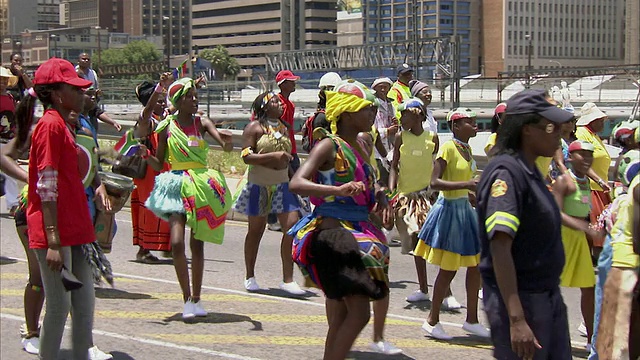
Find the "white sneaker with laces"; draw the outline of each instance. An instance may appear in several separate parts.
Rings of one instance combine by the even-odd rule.
[[[39,352],[39,345],[40,347],[39,338],[37,337],[32,337],[30,338],[22,338],[21,341],[23,348],[27,353],[37,355]]]
[[[584,322],[583,320],[577,330],[582,336],[587,337],[588,335],[586,326]]]
[[[465,321],[462,327],[463,329],[464,330],[474,335],[485,338],[490,338],[490,331],[482,325],[479,323],[472,324]]]
[[[423,291],[417,290],[405,298],[407,302],[414,302],[429,301],[429,297],[427,293],[425,293],[421,292]]]
[[[198,301],[198,302],[193,304],[194,308],[194,312],[197,317],[205,317],[209,314],[208,313],[204,308],[202,304],[202,301]]]
[[[192,319],[196,317],[195,310],[195,306],[190,297],[184,304],[184,306],[182,316],[183,320],[187,320]]]
[[[257,291],[261,289],[256,280],[255,277],[250,277],[252,278],[246,279],[244,281],[244,285],[246,290],[249,291]]]
[[[442,308],[445,310],[457,310],[461,309],[461,305],[456,299],[453,295],[448,297],[447,297],[443,300],[442,304]]]
[[[402,354],[402,350],[396,347],[389,342],[384,340],[382,340],[382,341],[370,343],[369,347],[372,351],[383,354],[390,355],[395,355]]]
[[[440,323],[438,323],[434,326],[432,326],[425,320],[421,328],[427,335],[433,338],[441,340],[451,340],[454,338],[453,337],[447,334]]]
[[[89,349],[89,360],[108,360],[113,359],[113,356],[110,354],[102,351],[95,345]]]
[[[300,288],[300,287],[294,280],[293,282],[285,283],[284,282],[280,284],[280,289],[285,291],[293,295],[302,295],[306,294],[306,291]]]

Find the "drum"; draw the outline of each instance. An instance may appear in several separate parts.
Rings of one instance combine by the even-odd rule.
[[[127,201],[135,186],[132,178],[109,172],[99,172],[99,176],[101,177],[102,184],[104,184],[111,203],[112,209],[109,213],[115,213],[121,210]],[[98,209],[103,212],[106,212],[99,200],[95,202]]]
[[[96,174],[96,168],[98,163],[97,148],[94,139],[89,136],[78,134],[76,138],[78,157],[78,166],[83,184],[84,188],[87,188],[93,181]]]

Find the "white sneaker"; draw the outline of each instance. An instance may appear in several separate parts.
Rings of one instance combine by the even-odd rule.
[[[432,326],[425,320],[421,328],[427,335],[436,339],[443,340],[451,340],[454,338],[453,337],[447,334],[440,323],[438,323],[434,326]]]
[[[95,345],[89,349],[89,360],[106,360],[113,359],[113,356],[110,354],[102,351]]]
[[[465,321],[462,327],[463,329],[464,330],[474,335],[485,338],[490,338],[490,331],[482,325],[479,323],[472,324]]]
[[[405,298],[407,302],[414,302],[429,301],[429,297],[427,293],[425,293],[421,292],[423,291],[417,290]]]
[[[483,298],[483,289],[480,289],[478,292],[478,298],[482,300]]]
[[[577,330],[582,336],[587,337],[588,335],[587,329],[585,324],[583,320]]]
[[[30,338],[22,338],[21,341],[23,348],[27,353],[37,355],[39,352],[39,345],[40,347],[39,338],[37,337],[32,337]]]
[[[256,280],[255,277],[250,277],[252,278],[246,279],[244,281],[244,285],[246,290],[249,291],[257,291],[261,289]]]
[[[184,304],[184,306],[182,316],[183,320],[187,320],[192,319],[196,317],[195,310],[195,305],[192,301],[190,297]]]
[[[208,314],[208,312],[203,308],[202,301],[198,301],[198,302],[193,304],[195,316],[200,317],[206,317]]]
[[[272,231],[280,231],[282,230],[281,226],[279,222],[275,222],[277,223],[269,224],[268,223],[267,228]]]
[[[369,347],[372,351],[383,354],[390,355],[395,355],[402,354],[402,350],[396,347],[389,342],[382,340],[382,341],[370,343]]]
[[[284,283],[284,282],[279,285],[280,289],[285,291],[293,295],[302,295],[306,294],[306,291],[300,288],[300,286],[294,281],[289,283]]]
[[[448,297],[447,297],[443,300],[442,304],[442,308],[445,310],[457,310],[461,309],[461,305],[456,299],[453,295]]]

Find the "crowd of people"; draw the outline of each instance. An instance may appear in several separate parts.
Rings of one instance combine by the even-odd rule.
[[[251,107],[253,120],[243,129],[241,158],[248,166],[245,180],[233,195],[221,173],[208,167],[206,133],[226,151],[232,151],[231,137],[198,111],[197,80],[162,74],[156,82],[141,82],[134,91],[144,109],[115,149],[136,149],[125,155],[143,160],[147,167],[132,180],[131,211],[136,260],[150,264],[160,262],[152,250],[172,259],[182,294],[182,320],[208,315],[201,298],[204,263],[204,243],[223,244],[226,215],[232,209],[249,217],[244,246],[246,291],[259,291],[256,268],[259,245],[266,227],[281,229],[282,290],[296,297],[307,293],[293,278],[296,263],[307,283],[324,291],[328,328],[323,359],[344,359],[373,313],[374,329],[370,350],[389,355],[403,352],[383,336],[388,307],[391,230],[397,228],[402,254],[413,257],[419,287],[405,297],[408,302],[429,301],[426,263],[438,266],[429,312],[421,328],[431,339],[452,340],[440,322],[440,310],[462,308],[449,287],[458,270],[466,267],[466,319],[462,328],[471,335],[492,340],[497,359],[571,359],[571,348],[567,312],[559,287],[580,287],[583,324],[591,359],[637,358],[640,354],[638,279],[640,244],[640,132],[637,121],[626,121],[614,128],[613,139],[623,149],[610,178],[611,157],[599,135],[608,117],[593,103],[585,103],[579,114],[560,108],[545,90],[523,90],[497,106],[485,151],[491,162],[480,172],[468,141],[477,134],[476,113],[467,107],[452,109],[444,119],[453,136],[441,143],[432,110],[430,85],[415,79],[410,64],[397,67],[397,80],[379,77],[370,86],[329,72],[320,79],[317,110],[302,127],[303,147],[310,154],[302,164],[297,154],[294,123],[295,105],[290,99],[299,77],[284,69],[275,78],[279,92],[267,91],[257,96]],[[0,156],[6,200],[28,260],[29,279],[25,289],[22,346],[41,359],[57,359],[66,318],[71,311],[73,359],[109,359],[113,357],[97,348],[92,337],[96,282],[112,280],[111,266],[93,230],[100,214],[118,211],[95,161],[83,173],[79,155],[80,138],[89,137],[97,149],[98,119],[122,131],[122,127],[99,108],[101,90],[88,54],[81,54],[76,68],[67,60],[52,58],[38,68],[32,80],[22,69],[20,53],[11,55],[11,69],[1,68],[2,123]],[[190,228],[191,274],[187,265],[185,229]],[[477,307],[482,299],[490,328],[482,325]],[[34,114],[37,99],[46,110],[39,119]],[[14,180],[28,183],[21,192]],[[45,303],[46,313],[40,326],[40,314]]]

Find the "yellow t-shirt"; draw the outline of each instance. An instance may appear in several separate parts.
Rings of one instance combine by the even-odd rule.
[[[417,136],[409,131],[402,131],[401,135],[402,139],[402,143],[400,149],[398,187],[398,191],[403,194],[407,194],[425,189],[430,185],[431,178],[433,170],[433,154],[435,147],[434,139],[434,132],[424,131],[421,135]]]
[[[488,154],[492,147],[495,146],[497,137],[497,133],[493,133],[488,137],[487,142],[484,148],[484,151],[487,156],[489,156],[489,154]]]
[[[446,161],[447,165],[445,170],[442,175],[442,179],[448,181],[468,181],[472,179],[475,174],[477,167],[475,160],[472,157],[470,162],[465,159],[457,148],[453,140],[449,140],[440,147],[437,158],[441,158]],[[467,197],[469,192],[466,188],[459,190],[454,190],[442,191],[443,196],[448,199],[453,199]]]
[[[550,170],[550,166],[553,159],[552,157],[544,157],[540,156],[536,158],[535,162],[536,166],[541,173],[544,180],[549,174]]]
[[[599,136],[593,133],[585,126],[578,126],[575,135],[578,140],[586,141],[594,145],[595,150],[593,155],[594,159],[591,167],[598,176],[604,181],[608,181],[608,173],[611,162],[611,158]],[[604,190],[595,181],[591,181],[591,189],[599,191]]]
[[[640,182],[640,175],[637,175],[632,182],[629,187],[628,195],[624,199],[620,200],[616,221],[611,231],[611,242],[613,253],[612,262],[612,266],[623,268],[638,268],[640,265],[640,257],[633,251],[633,234],[632,230],[633,222],[633,192]]]

